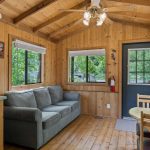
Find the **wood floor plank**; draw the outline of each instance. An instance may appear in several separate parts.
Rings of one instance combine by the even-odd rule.
[[[136,150],[136,142],[137,138],[135,133],[130,132],[126,132],[115,130],[115,126],[116,120],[110,118],[98,119],[91,116],[83,115],[79,117],[65,128],[57,135],[44,146],[39,150]],[[14,145],[5,145],[5,150],[28,150],[27,148],[12,146]]]

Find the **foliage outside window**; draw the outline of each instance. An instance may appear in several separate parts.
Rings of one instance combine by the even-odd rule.
[[[150,48],[143,48],[138,49],[129,49],[128,52],[128,84],[150,84]]]
[[[69,62],[70,66],[69,73],[69,82],[84,83],[105,83],[106,81],[106,61],[105,50],[103,49],[98,49],[94,50],[90,50],[74,51],[69,51]]]
[[[15,47],[13,41],[12,44],[12,86],[24,85],[31,84],[40,83],[41,81],[41,55],[42,54],[31,51],[29,51],[24,49],[18,48]]]

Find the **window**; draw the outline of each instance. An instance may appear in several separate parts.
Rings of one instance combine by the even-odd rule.
[[[128,84],[150,84],[150,48],[142,48],[138,49],[129,49],[128,52]]]
[[[84,83],[105,83],[106,81],[106,62],[105,49],[92,49],[94,50],[89,50],[73,51],[69,51],[69,82]]]
[[[13,41],[12,44],[12,86],[16,86],[23,85],[32,84],[41,83],[41,70],[42,56],[41,52],[38,51],[38,48],[37,51],[33,50],[33,47],[24,43],[24,45],[21,45],[19,41],[19,45],[16,41]],[[25,46],[27,47],[24,47]]]

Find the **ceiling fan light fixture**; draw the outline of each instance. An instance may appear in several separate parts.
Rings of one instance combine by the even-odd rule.
[[[99,8],[100,6],[99,7],[100,1],[101,0],[91,0],[92,7],[93,6],[95,6]]]
[[[98,19],[96,24],[97,26],[101,26],[103,23],[104,22],[100,19]]]
[[[91,13],[88,11],[87,10],[84,14],[84,19],[86,20],[90,20],[91,16]]]
[[[100,17],[98,18],[104,22],[107,16],[105,12],[103,13],[102,13],[98,16]]]
[[[87,26],[89,26],[89,20],[83,19],[83,24]]]
[[[0,19],[4,18],[3,17],[1,13],[0,14]]]

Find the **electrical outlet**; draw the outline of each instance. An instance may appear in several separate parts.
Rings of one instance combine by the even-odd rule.
[[[110,109],[112,107],[110,106],[112,105],[108,104],[106,105],[107,109]]]

